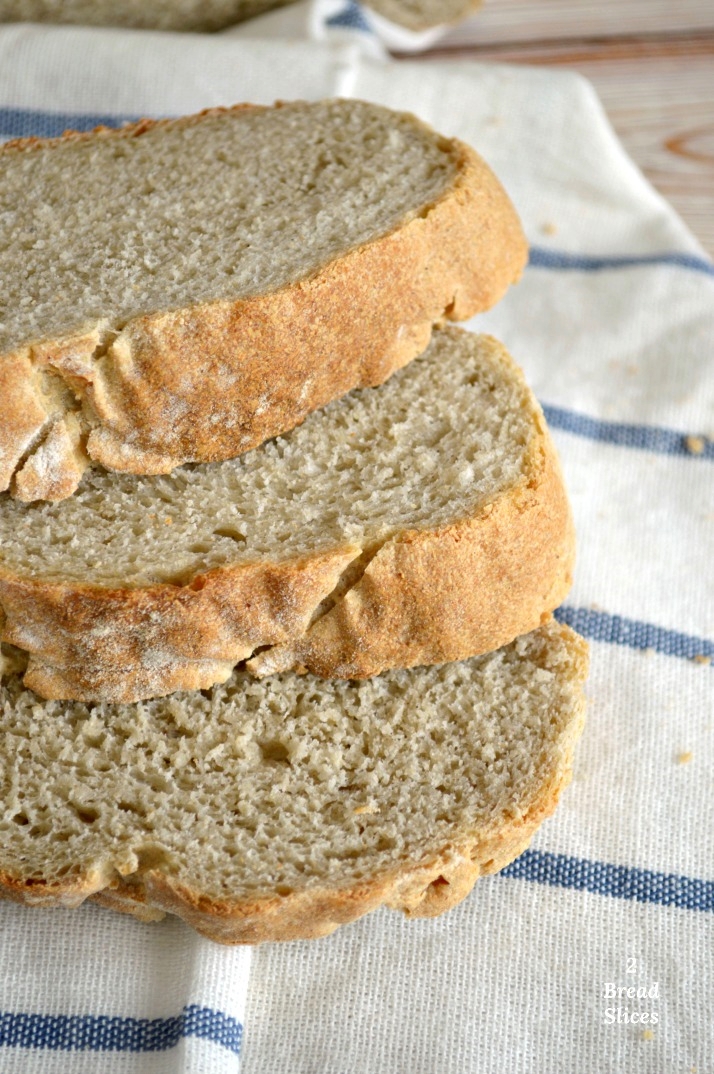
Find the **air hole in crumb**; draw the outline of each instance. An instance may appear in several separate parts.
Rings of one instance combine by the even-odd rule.
[[[172,863],[172,858],[170,853],[164,848],[157,845],[148,844],[135,849],[139,870],[150,869],[159,869],[163,867],[170,867]]]
[[[213,531],[213,535],[219,537],[226,537],[238,543],[244,543],[246,539],[245,535],[233,527],[225,526],[227,527],[221,527]]]
[[[29,824],[29,820],[25,813],[19,812],[12,817],[13,822],[18,825],[25,825]]]
[[[263,760],[269,762],[286,763],[289,759],[289,752],[283,743],[278,740],[270,740],[265,742],[259,743]]]
[[[80,808],[73,806],[73,808],[77,817],[81,822],[89,825],[94,823],[99,817],[99,811],[92,808]]]

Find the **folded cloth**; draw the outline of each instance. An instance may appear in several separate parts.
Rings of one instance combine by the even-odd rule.
[[[46,134],[144,115],[175,114],[236,101],[349,94],[412,110],[442,130],[472,142],[500,174],[523,217],[533,251],[524,279],[477,327],[499,336],[525,368],[550,417],[573,501],[580,547],[574,590],[559,614],[593,641],[589,723],[579,749],[574,782],[530,849],[501,876],[481,879],[463,905],[441,919],[412,922],[383,910],[322,940],[255,949],[245,1010],[248,952],[211,946],[175,919],[148,926],[91,906],[78,910],[32,910],[0,903],[0,1070],[6,1072],[219,1072],[237,1069],[242,1024],[246,1025],[243,1074],[468,1074],[626,1071],[631,1074],[710,1069],[714,1048],[711,1001],[714,990],[713,722],[714,639],[714,268],[683,225],[622,152],[590,87],[576,76],[537,69],[464,64],[396,63],[366,57],[356,39],[308,43],[14,26],[0,30],[0,135]]]

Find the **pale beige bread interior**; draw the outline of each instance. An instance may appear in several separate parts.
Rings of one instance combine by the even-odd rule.
[[[0,495],[0,606],[4,614],[2,638],[31,654],[25,682],[45,697],[128,701],[226,681],[237,663],[255,655],[250,667],[257,675],[301,667],[325,676],[365,677],[386,669],[458,659],[494,649],[533,628],[563,599],[571,581],[574,534],[562,477],[541,410],[512,359],[496,340],[450,328],[435,333],[429,350],[379,388],[357,390],[309,416],[301,426],[232,461],[180,468],[171,475],[151,478],[92,471],[72,498],[60,504],[25,504]]]
[[[587,647],[571,630],[553,621],[495,653],[444,666],[394,671],[363,682],[327,681],[287,674],[258,682],[242,671],[214,690],[124,706],[42,701],[11,674],[0,689],[0,894],[32,904],[75,906],[90,896],[149,920],[160,910],[177,914],[207,936],[228,944],[318,937],[384,903],[418,917],[437,914],[463,899],[479,875],[499,870],[522,851],[570,778],[573,748],[583,724]]]
[[[189,31],[216,31],[292,1],[290,0],[0,0],[0,21],[32,21],[70,23],[92,25],[113,25],[138,28]],[[415,30],[457,20],[477,7],[479,0],[372,0],[366,5],[396,23]]]
[[[516,214],[496,178],[472,150],[455,140],[446,140],[413,117],[359,101],[336,100],[262,108],[249,106],[47,141],[25,140],[0,148],[0,388],[4,402],[0,422],[0,487],[23,501],[64,499],[75,490],[89,462],[128,473],[166,473],[182,463],[232,458],[299,423],[309,412],[355,387],[379,384],[426,347],[435,322],[467,317],[492,305],[521,273],[527,250]]]

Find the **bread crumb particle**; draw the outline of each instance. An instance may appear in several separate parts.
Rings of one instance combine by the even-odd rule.
[[[685,751],[678,754],[676,759],[678,764],[686,764],[690,762],[693,758],[693,753],[690,751]]]
[[[549,235],[554,235],[557,233],[558,229],[556,224],[552,222],[544,222],[541,227],[542,233]]]
[[[646,1041],[650,1041],[654,1039],[654,1032],[650,1029],[644,1029],[641,1033],[641,1039]]]
[[[646,647],[640,650],[642,656],[650,657],[654,655],[655,651],[654,647]]]
[[[688,435],[685,439],[686,450],[691,454],[699,455],[703,453],[706,446],[706,442],[703,436]]]
[[[708,655],[704,654],[697,654],[692,657],[692,661],[695,663],[706,666],[710,665],[712,661],[712,657]]]

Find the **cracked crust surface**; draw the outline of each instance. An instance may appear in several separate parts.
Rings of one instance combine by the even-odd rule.
[[[107,540],[148,546],[150,505],[137,508],[133,478],[114,516],[101,489],[61,536],[59,525],[71,505],[36,508],[5,502],[4,530],[14,533],[15,550],[6,546],[0,577],[1,638],[30,655],[24,682],[43,697],[128,702],[181,690],[205,689],[228,678],[234,665],[253,656],[250,668],[258,676],[292,668],[331,677],[361,678],[388,668],[449,661],[491,650],[534,628],[562,601],[571,583],[574,548],[573,526],[559,465],[542,414],[514,363],[496,341],[452,328],[437,334],[431,350],[385,386],[318,413],[280,445],[277,463],[263,447],[246,462],[220,464],[219,508],[232,486],[248,490],[245,508],[237,508],[233,528],[249,534],[241,548],[230,542],[219,565],[205,569],[188,563],[171,582],[150,581],[148,572],[183,541],[214,555],[218,538],[192,545],[202,534],[190,524],[184,538],[154,522],[159,549],[144,568],[129,559],[119,572],[124,581],[92,582],[89,564],[105,549]],[[208,534],[216,530],[200,480],[215,476],[212,470],[183,476],[199,483],[195,495],[188,484],[178,498],[189,524],[198,512]],[[284,533],[264,538],[259,526],[270,504],[291,504]],[[458,415],[443,398],[416,405],[445,376],[452,380]],[[56,539],[64,579],[48,576],[44,533]],[[262,481],[268,464],[280,478],[276,493],[252,493],[251,473]],[[499,444],[512,444],[507,419],[518,420],[519,445],[509,462]],[[333,435],[339,455],[324,449],[320,470],[313,442]],[[510,412],[492,404],[493,391],[515,392]],[[365,501],[355,517],[343,518],[341,501],[326,502],[341,490],[348,508]],[[23,519],[34,535],[37,565],[30,571],[29,538],[22,536]],[[482,449],[487,405],[495,444]],[[369,515],[369,502],[380,491],[383,517]],[[258,506],[263,514],[251,523],[244,511]],[[485,477],[488,457],[502,476]],[[379,476],[390,455],[403,460]],[[293,455],[295,481],[283,483]],[[132,529],[118,528],[128,510]],[[364,487],[370,459],[377,468]],[[309,498],[304,477],[319,491]],[[356,435],[365,442],[353,449],[350,439]],[[385,410],[384,392],[394,399]],[[427,451],[424,438],[436,439]]]
[[[126,708],[43,702],[23,690],[16,676],[0,692],[0,782],[4,782],[0,895],[29,905],[77,907],[87,898],[150,922],[169,912],[220,943],[252,943],[320,937],[382,905],[419,917],[437,915],[463,900],[479,876],[498,871],[523,851],[570,779],[574,747],[583,727],[587,645],[568,628],[553,621],[500,651],[459,664],[394,672],[369,682],[331,683],[291,676],[256,684],[241,673],[206,699],[194,694]]]
[[[191,301],[190,286],[182,307],[76,326],[78,330],[12,347],[0,360],[0,376],[7,404],[0,427],[0,486],[23,501],[64,499],[75,491],[86,467],[94,463],[118,471],[149,474],[166,473],[184,463],[231,458],[298,424],[311,411],[357,387],[380,384],[427,347],[433,326],[445,318],[460,320],[491,307],[521,275],[527,247],[516,214],[495,176],[470,148],[455,140],[442,139],[412,117],[398,116],[400,124],[431,144],[452,178],[427,202],[405,204],[400,222],[337,254],[300,278],[246,297]],[[190,130],[200,123],[240,122],[241,117],[272,112],[252,106],[238,106],[176,121],[147,121],[116,131],[104,129],[89,135],[71,134],[53,142],[29,140],[6,144],[0,151],[0,159],[51,157],[52,146],[129,145],[165,130]],[[340,107],[369,109],[389,119],[388,110],[345,101]],[[276,109],[310,109],[310,105],[280,106]]]

